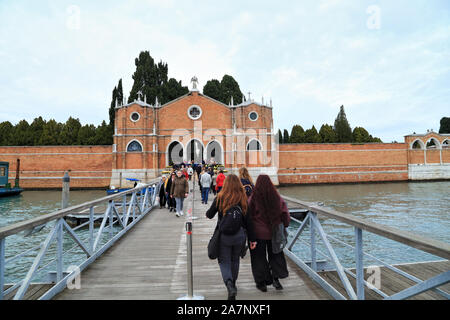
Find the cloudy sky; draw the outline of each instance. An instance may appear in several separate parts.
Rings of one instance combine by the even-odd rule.
[[[79,118],[82,123],[98,124],[107,119],[112,89],[122,77],[126,96],[131,91],[134,62],[140,51],[148,50],[154,59],[169,63],[169,75],[190,86],[191,76],[197,75],[201,87],[210,79],[230,74],[239,82],[242,91],[256,100],[273,99],[275,128],[289,128],[300,123],[305,129],[315,125],[317,129],[324,123],[333,124],[340,105],[344,105],[351,127],[362,126],[385,142],[402,141],[405,134],[439,128],[439,120],[444,116],[450,116],[450,4],[448,0],[372,1],[352,0],[272,1],[157,1],[153,0],[103,1],[43,1],[0,0],[0,120],[16,123],[23,118],[30,122],[38,116],[63,122],[70,116]]]

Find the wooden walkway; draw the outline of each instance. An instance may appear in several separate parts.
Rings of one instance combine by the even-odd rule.
[[[86,299],[90,300],[111,299],[175,299],[187,293],[186,246],[185,217],[178,218],[166,209],[154,209],[127,234],[81,274],[81,289],[66,289],[53,299]],[[211,220],[204,217],[208,206],[201,204],[198,187],[195,191],[194,215],[199,218],[193,221],[193,250],[194,294],[203,296],[207,299],[226,299],[227,292],[222,280],[219,267],[216,260],[210,260],[207,256],[207,244],[215,226],[216,219]],[[268,286],[268,292],[264,293],[256,289],[251,270],[249,252],[241,261],[239,277],[237,282],[238,292],[237,299],[259,300],[264,299],[302,299],[307,300],[332,299],[327,293],[294,264],[288,260],[289,278],[280,280],[285,290],[277,291],[272,286]],[[191,194],[185,201],[185,214],[192,205]]]
[[[393,265],[397,268],[421,280],[425,280],[444,272],[450,270],[450,261],[446,260],[442,261],[405,264]],[[380,276],[379,289],[388,295],[391,295],[417,284],[413,281],[408,279],[385,267],[380,267]],[[336,271],[327,271],[325,272],[319,272],[320,275],[343,295],[348,298],[348,296]],[[447,300],[443,296],[433,291],[430,290],[410,298],[407,300]],[[371,290],[365,287],[365,300],[379,300],[384,298],[372,290]],[[450,294],[450,283],[437,288],[445,292]],[[369,274],[366,267],[364,274],[366,282],[373,273],[372,270]],[[354,289],[356,286],[355,279],[349,276],[348,278]],[[355,273],[354,268],[349,270]]]

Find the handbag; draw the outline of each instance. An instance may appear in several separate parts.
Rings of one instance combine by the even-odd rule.
[[[282,252],[285,247],[287,243],[288,232],[284,226],[283,222],[282,222],[276,226],[275,225],[272,229],[272,252],[275,254]]]
[[[212,260],[217,259],[219,255],[220,245],[220,236],[219,225],[217,225],[211,238],[208,244],[208,248],[207,246],[208,252],[208,257]]]

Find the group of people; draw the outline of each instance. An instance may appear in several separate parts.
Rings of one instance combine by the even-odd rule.
[[[215,196],[221,189],[226,176],[221,169],[215,178],[215,163],[210,165],[204,164],[194,164],[193,162],[188,164],[182,163],[178,165],[174,165],[168,177],[163,175],[160,185],[159,198],[160,208],[168,208],[169,212],[174,212],[177,217],[184,216],[183,208],[184,200],[187,196],[189,192],[189,186],[188,181],[191,181],[194,174],[197,174],[199,186],[203,204],[207,204],[208,200],[208,195],[212,192]]]
[[[220,238],[218,262],[223,281],[227,289],[229,300],[235,300],[237,293],[236,283],[239,273],[240,259],[247,248],[250,249],[251,268],[256,288],[263,292],[267,292],[267,286],[273,285],[277,291],[284,289],[279,280],[288,277],[288,271],[283,251],[275,253],[272,247],[273,230],[282,223],[287,228],[290,222],[290,217],[286,202],[282,198],[273,184],[269,176],[264,174],[259,175],[254,185],[248,170],[244,167],[239,169],[239,176],[232,174],[225,176],[221,170],[215,178],[213,169],[205,165],[196,170],[202,197],[202,204],[207,204],[209,192],[213,192],[215,197],[206,213],[206,218],[213,219],[218,213],[217,228],[221,230],[223,218],[232,210],[238,209],[242,216],[240,224],[236,231],[232,234],[221,233]],[[160,189],[160,206],[164,207],[166,201],[170,212],[175,211],[176,217],[183,216],[183,201],[188,196],[190,176],[186,167],[173,170],[168,178],[164,177]]]
[[[283,251],[274,254],[272,246],[272,239],[274,227],[283,223],[284,227],[289,227],[290,217],[286,203],[280,196],[268,175],[263,174],[259,175],[254,185],[246,168],[240,168],[239,177],[233,174],[228,175],[224,181],[222,188],[207,211],[206,216],[211,219],[218,213],[218,220],[217,224],[219,231],[224,217],[237,206],[242,214],[242,222],[238,231],[233,234],[221,233],[218,261],[224,283],[227,289],[229,300],[235,300],[237,293],[236,282],[239,274],[240,258],[247,241],[250,250],[251,266],[253,276],[257,289],[263,292],[267,292],[267,285],[273,285],[278,291],[283,289],[279,280],[288,277],[288,271]]]

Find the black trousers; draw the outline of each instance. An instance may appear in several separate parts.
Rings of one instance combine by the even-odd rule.
[[[272,244],[271,240],[265,240],[257,239],[257,244],[254,250],[250,250],[251,262],[251,266],[254,279],[256,284],[264,284],[269,285],[273,283],[273,278],[283,279],[289,276],[286,262],[283,251],[275,255],[272,251]]]

